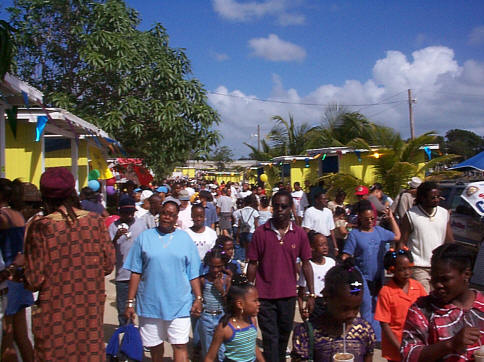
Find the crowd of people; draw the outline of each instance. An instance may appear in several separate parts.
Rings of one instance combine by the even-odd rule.
[[[77,195],[73,175],[66,168],[50,168],[41,177],[39,190],[32,184],[0,179],[0,294],[2,325],[1,361],[16,361],[18,352],[23,361],[76,360],[105,361],[103,326],[105,276],[115,270],[116,302],[119,326],[137,322],[143,345],[150,352],[152,361],[163,361],[165,342],[172,344],[174,361],[188,361],[190,334],[192,338],[192,360],[209,361],[292,361],[372,360],[374,348],[381,346],[383,357],[390,361],[468,361],[484,341],[484,299],[481,293],[469,287],[474,254],[453,240],[448,211],[439,206],[440,196],[437,185],[414,177],[394,200],[385,194],[381,185],[359,186],[353,191],[357,203],[347,204],[348,196],[342,189],[330,197],[322,184],[278,184],[273,190],[266,190],[263,183],[255,185],[184,179],[166,180],[143,188],[128,181],[104,199],[101,186],[84,188]],[[31,307],[33,343],[29,340],[25,309]],[[256,344],[258,328],[262,335],[262,351]],[[304,323],[294,323],[296,309]],[[287,348],[292,333],[292,348]]]

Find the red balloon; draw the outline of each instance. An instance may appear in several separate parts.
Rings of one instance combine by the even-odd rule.
[[[110,178],[112,179],[108,179],[104,182],[106,182],[106,186],[114,186],[116,183],[116,179],[114,178]]]

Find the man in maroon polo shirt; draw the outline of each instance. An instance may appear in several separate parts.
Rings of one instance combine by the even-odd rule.
[[[310,293],[306,307],[311,312],[314,306],[313,273],[309,261],[311,254],[311,248],[305,231],[290,220],[293,202],[291,194],[285,190],[281,190],[272,197],[273,217],[263,225],[257,228],[249,245],[247,256],[249,260],[247,275],[250,282],[255,282],[261,303],[258,318],[263,340],[264,356],[267,362],[277,362],[286,360],[286,350],[294,319],[297,291],[296,260],[298,256],[302,261],[302,267]]]

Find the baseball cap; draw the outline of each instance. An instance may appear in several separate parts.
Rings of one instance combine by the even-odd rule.
[[[162,204],[164,205],[169,202],[171,202],[177,204],[179,206],[181,205],[180,200],[177,199],[171,196],[167,196],[169,197],[166,197]]]
[[[418,177],[412,177],[408,184],[410,188],[415,189],[419,187],[422,182],[422,180]]]
[[[140,196],[140,201],[145,201],[143,200],[147,199],[153,195],[153,192],[149,190],[146,190],[142,191],[142,192]]]
[[[188,191],[184,189],[178,193],[178,199],[181,201],[189,201],[190,199],[190,195]]]
[[[165,193],[165,195],[168,191],[167,187],[163,186],[160,186],[154,190],[159,193]]]
[[[369,188],[363,185],[360,185],[356,187],[355,191],[355,195],[360,196],[367,195],[369,192]]]

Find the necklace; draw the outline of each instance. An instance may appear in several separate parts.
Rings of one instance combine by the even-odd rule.
[[[234,318],[232,318],[232,321],[236,328],[237,329],[239,329],[240,331],[241,328],[238,321]]]
[[[168,238],[167,237],[168,241],[167,242],[165,237],[164,239],[163,236],[159,234],[159,237],[162,243],[163,248],[167,248],[171,243],[172,240],[174,236],[173,235],[174,233],[172,232]]]
[[[437,212],[437,207],[433,208],[433,211],[430,213],[429,213],[419,205],[418,204],[419,209],[431,220],[429,221],[433,221],[435,216]]]
[[[279,240],[280,245],[283,245],[284,243],[284,238],[288,231],[290,227],[290,224],[289,224],[284,231],[284,233],[281,237],[280,242]],[[279,231],[279,235],[281,235],[280,233]]]

